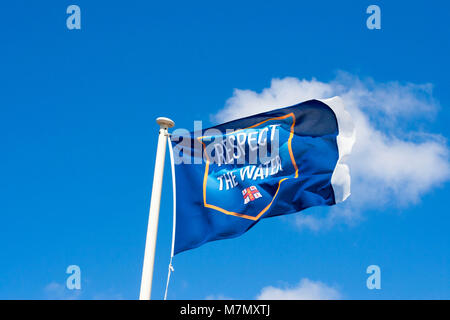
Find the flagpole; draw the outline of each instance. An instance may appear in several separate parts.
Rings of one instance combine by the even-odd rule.
[[[168,128],[174,127],[174,122],[168,118],[160,117],[155,120],[160,126],[156,157],[153,182],[150,206],[144,258],[140,292],[139,300],[150,300],[151,296],[152,281],[153,273],[158,224],[162,186],[164,166],[165,157],[168,135]]]

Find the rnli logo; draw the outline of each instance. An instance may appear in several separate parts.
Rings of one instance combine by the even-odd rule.
[[[262,197],[261,193],[260,193],[256,187],[257,186],[251,186],[241,191],[244,199],[244,204],[246,204],[257,199]]]

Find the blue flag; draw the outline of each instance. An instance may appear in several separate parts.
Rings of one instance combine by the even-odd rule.
[[[176,184],[176,217],[174,254],[200,246],[209,241],[236,237],[247,231],[261,219],[298,212],[310,207],[322,205],[331,206],[346,199],[350,194],[350,179],[349,170],[345,162],[345,156],[350,153],[354,140],[354,131],[351,117],[345,110],[339,97],[326,100],[311,100],[292,106],[247,117],[195,132],[174,133],[171,140],[174,155]]]

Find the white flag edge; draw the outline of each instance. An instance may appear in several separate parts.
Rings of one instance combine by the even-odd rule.
[[[355,126],[352,118],[349,112],[345,108],[343,100],[338,96],[327,99],[317,99],[330,107],[334,113],[336,117],[338,125],[338,131],[337,142],[339,157],[332,176],[331,182],[335,197],[335,202],[337,203],[342,202],[350,196],[351,192],[351,179],[349,167],[347,163],[348,157],[351,153],[356,137]]]

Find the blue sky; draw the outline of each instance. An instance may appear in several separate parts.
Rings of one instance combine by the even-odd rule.
[[[272,79],[291,77],[308,81],[306,87],[314,87],[313,78],[322,83],[366,90],[364,95],[402,102],[387,111],[379,101],[372,109],[358,105],[354,110],[365,115],[378,130],[410,144],[379,138],[384,154],[399,156],[407,168],[404,175],[396,175],[403,166],[394,167],[391,179],[382,180],[378,171],[373,176],[380,189],[371,189],[371,174],[354,191],[353,205],[333,211],[318,208],[304,213],[323,218],[324,224],[291,216],[263,220],[249,232],[236,239],[214,242],[176,256],[168,299],[194,299],[217,298],[254,299],[267,287],[296,291],[302,278],[333,290],[343,299],[450,299],[450,221],[446,201],[449,195],[447,146],[450,97],[448,76],[450,49],[449,4],[424,1],[230,1],[220,3],[205,1],[160,3],[129,0],[125,2],[93,1],[26,1],[3,2],[0,6],[0,133],[2,149],[0,160],[0,299],[80,298],[85,299],[134,299],[138,298],[158,129],[153,119],[159,116],[170,116],[179,128],[193,129],[193,120],[203,120],[205,127],[216,123],[231,97],[240,97],[234,88],[260,92],[273,86]],[[170,249],[172,209],[170,171],[166,165],[156,258],[153,298],[163,298]],[[82,268],[82,289],[78,293],[65,289],[66,267],[75,264]],[[365,9],[373,3],[381,6],[381,30],[367,30]],[[81,30],[66,29],[66,7],[76,3],[81,9]],[[382,290],[368,290],[366,268],[373,263],[381,267]],[[360,161],[354,172],[364,172],[365,161]],[[372,199],[357,202],[370,192]]]

